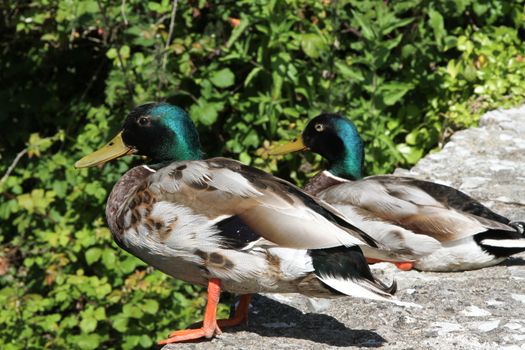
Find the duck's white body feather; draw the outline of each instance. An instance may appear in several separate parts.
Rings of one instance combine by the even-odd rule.
[[[502,262],[506,258],[497,258],[493,255],[486,252],[476,243],[472,237],[465,237],[455,241],[443,242],[442,247],[433,253],[422,257],[414,262],[414,268],[424,271],[434,271],[438,272],[453,271],[461,271],[477,269],[494,265]]]

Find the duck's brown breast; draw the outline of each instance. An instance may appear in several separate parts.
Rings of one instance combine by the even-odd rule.
[[[109,228],[116,242],[121,246],[122,238],[124,231],[124,226],[123,207],[130,205],[130,202],[136,193],[143,187],[147,187],[147,178],[156,171],[144,166],[139,166],[128,170],[114,186],[109,196],[106,207],[106,216]]]

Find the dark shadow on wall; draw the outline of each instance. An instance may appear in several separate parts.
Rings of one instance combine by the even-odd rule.
[[[255,295],[252,301],[252,306],[250,310],[250,318],[248,327],[237,327],[225,331],[233,334],[236,330],[243,330],[255,333],[264,337],[279,337],[309,340],[321,344],[339,347],[348,347],[352,346],[367,347],[380,347],[386,343],[386,340],[373,331],[360,329],[350,329],[333,317],[325,314],[309,313],[303,313],[294,307],[283,304],[264,296]]]
[[[508,258],[499,265],[510,267],[511,266],[525,266],[525,259],[518,257],[510,257]]]

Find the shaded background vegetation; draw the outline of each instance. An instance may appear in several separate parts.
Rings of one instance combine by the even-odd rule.
[[[0,76],[0,177],[0,342],[2,349],[120,349],[151,348],[154,341],[198,318],[203,302],[202,290],[159,274],[115,246],[104,221],[104,202],[112,185],[134,160],[123,160],[93,170],[74,170],[74,160],[104,144],[116,132],[130,108],[143,102],[163,100],[185,107],[198,126],[207,156],[225,155],[301,182],[320,167],[318,158],[303,155],[277,160],[256,157],[271,140],[294,137],[309,119],[321,111],[340,111],[354,120],[367,143],[366,165],[369,173],[389,172],[396,166],[409,166],[444,142],[453,130],[474,125],[481,114],[488,109],[522,103],[525,96],[525,68],[523,46],[524,1],[489,0],[425,1],[292,0],[180,1],[97,0],[5,1],[1,5]]]

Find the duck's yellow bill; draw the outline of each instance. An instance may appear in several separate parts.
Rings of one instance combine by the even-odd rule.
[[[270,155],[283,155],[289,153],[306,149],[307,147],[305,146],[301,137],[298,137],[297,140],[280,145],[274,147],[267,152]]]
[[[103,164],[111,160],[125,155],[134,153],[136,151],[134,149],[125,145],[122,139],[122,133],[120,133],[104,146],[98,150],[84,157],[76,162],[75,165],[76,168],[81,168],[90,167],[98,165]]]

